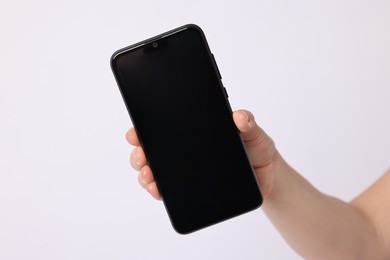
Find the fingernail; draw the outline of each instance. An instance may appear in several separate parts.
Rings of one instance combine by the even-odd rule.
[[[249,128],[253,128],[255,124],[256,123],[252,120],[251,119],[248,123]]]
[[[251,120],[249,116],[245,111],[244,113],[247,118],[247,120],[249,128],[252,128],[254,125],[255,124],[254,120]]]

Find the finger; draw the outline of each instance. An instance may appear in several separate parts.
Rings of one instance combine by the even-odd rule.
[[[132,145],[136,146],[140,146],[141,145],[135,130],[134,128],[130,128],[127,132],[126,134],[126,138],[128,142]]]
[[[145,189],[147,185],[153,182],[154,182],[154,176],[149,165],[146,165],[141,168],[139,173],[138,178],[141,184]]]
[[[146,189],[152,196],[152,197],[158,200],[162,200],[161,195],[157,187],[156,182],[151,182],[153,183],[149,183],[146,187]]]
[[[145,155],[143,150],[141,146],[137,146],[132,152],[130,158],[130,163],[132,167],[133,168],[138,171],[139,170],[145,165],[147,164],[146,156]]]
[[[153,197],[158,200],[161,200],[161,196],[158,189],[154,179],[153,173],[148,165],[146,165],[141,168],[138,176],[138,180],[141,186],[147,190],[152,196]]]

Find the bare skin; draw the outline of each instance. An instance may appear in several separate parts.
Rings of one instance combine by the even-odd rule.
[[[255,170],[256,176],[265,199],[262,208],[271,221],[294,250],[306,259],[390,259],[390,170],[374,184],[351,202],[347,203],[322,193],[316,189],[291,167],[284,160],[278,152],[272,139],[256,124],[254,116],[249,111],[241,110],[233,113],[234,120],[241,133],[250,160]],[[144,188],[156,199],[161,200],[154,178],[134,129],[130,129],[125,136],[128,142],[136,147],[131,154],[130,160],[131,166],[139,172],[138,177],[140,185]]]

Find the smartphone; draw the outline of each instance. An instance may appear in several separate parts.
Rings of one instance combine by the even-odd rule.
[[[111,67],[133,124],[152,170],[159,191],[173,227],[179,234],[187,234],[258,208],[262,203],[262,198],[253,169],[249,161],[237,128],[234,123],[227,93],[222,83],[220,74],[203,32],[197,25],[189,24],[122,49],[114,53],[111,59]]]

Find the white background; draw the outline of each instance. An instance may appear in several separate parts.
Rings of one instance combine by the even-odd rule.
[[[390,166],[390,1],[235,1],[61,1],[3,1],[0,6],[0,259],[297,259],[301,259],[286,244],[260,210],[186,236],[177,235],[171,227],[162,203],[155,201],[138,186],[135,172],[129,168],[128,158],[131,148],[126,142],[124,136],[131,123],[109,67],[109,58],[115,50],[187,23],[196,23],[203,28],[216,58],[234,109],[245,108],[252,110],[258,121],[274,139],[285,159],[320,190],[346,200],[351,199],[378,178]]]

